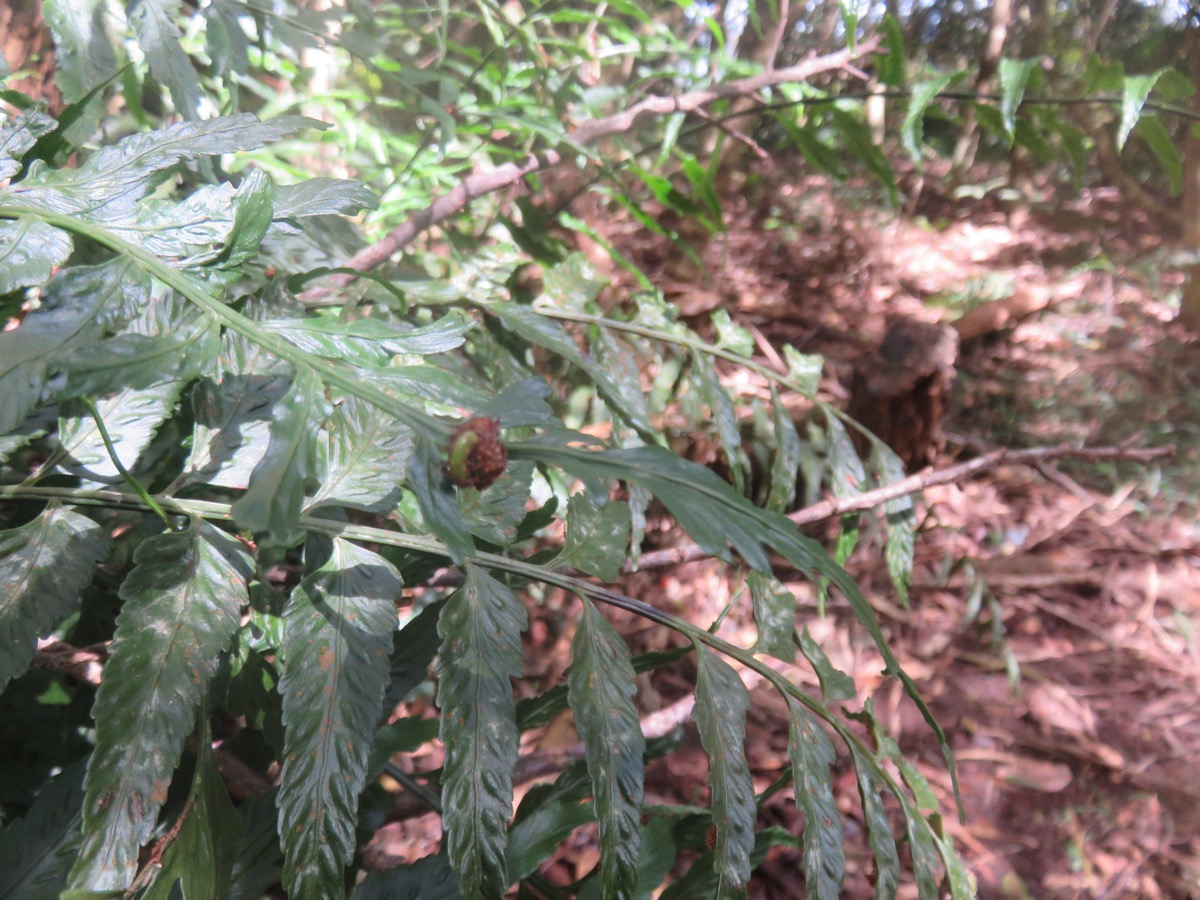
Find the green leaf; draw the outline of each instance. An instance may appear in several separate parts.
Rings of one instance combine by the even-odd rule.
[[[24,671],[36,653],[38,637],[49,634],[77,605],[79,593],[91,582],[96,565],[110,553],[111,541],[96,523],[78,514],[52,504],[36,519],[15,529],[0,531],[0,691],[12,679]]]
[[[460,900],[461,896],[454,873],[445,855],[439,854],[424,857],[411,864],[401,865],[382,873],[372,872],[358,885],[352,896],[353,900]]]
[[[263,123],[249,113],[194,122],[184,122],[153,132],[133,135],[97,151],[80,168],[33,171],[10,191],[26,204],[68,214],[85,214],[107,224],[133,213],[137,205],[161,180],[157,174],[180,163],[204,156],[256,149],[269,142],[284,138],[303,128],[325,128],[324,123],[298,116],[281,116]]]
[[[94,266],[72,265],[60,271],[44,288],[44,305],[59,305],[94,309],[98,324],[111,329],[115,329],[145,315],[151,304],[151,279],[131,259],[115,257],[108,261]],[[172,327],[185,324],[190,320],[181,314],[177,320],[170,320]]]
[[[971,107],[975,114],[978,124],[986,131],[993,136],[1002,137],[1011,143],[1012,137],[1006,129],[1003,117],[998,109],[990,103],[978,102],[972,102]]]
[[[73,103],[86,95],[96,85],[112,77],[117,71],[117,60],[110,34],[110,13],[106,0],[44,0],[43,15],[54,37],[56,73],[55,83],[68,103]]]
[[[796,495],[802,449],[799,437],[789,412],[783,405],[776,390],[772,386],[772,412],[776,445],[772,455],[768,496],[765,505],[767,509],[778,512],[785,512],[791,505]]]
[[[429,604],[394,634],[390,666],[389,684],[385,692],[383,714],[387,715],[419,685],[427,678],[429,667],[436,656],[439,645],[437,625],[444,600],[435,600]]]
[[[1001,92],[1001,105],[1000,109],[1004,128],[1011,144],[1015,135],[1017,113],[1023,99],[1030,74],[1040,63],[1039,59],[1014,60],[1005,58],[1000,61],[998,68],[998,75]]]
[[[885,554],[890,578],[904,606],[908,606],[908,592],[915,550],[916,519],[914,502],[911,496],[903,495],[885,503],[886,543]],[[877,474],[881,486],[895,483],[906,477],[903,463],[891,449],[880,442],[873,442],[870,463],[872,468]]]
[[[272,789],[266,793],[246,800],[238,808],[238,815],[241,822],[241,832],[244,836],[233,866],[231,891],[228,900],[260,900],[272,886],[278,884],[282,856],[277,829],[276,789]]]
[[[533,468],[529,463],[517,462],[510,465],[497,481],[482,491],[465,488],[460,491],[460,509],[472,533],[487,541],[499,545],[512,544],[516,539],[519,526],[526,518],[526,504],[529,497]]]
[[[661,447],[650,446],[595,452],[581,451],[555,444],[539,443],[531,454],[534,458],[559,465],[581,479],[619,478],[638,484],[652,491],[668,508],[692,538],[708,553],[729,560],[728,543],[732,544],[752,566],[763,571],[769,571],[769,560],[760,545],[764,535],[752,520],[758,511],[750,504],[741,506],[727,483],[709,469],[682,459]],[[510,457],[520,456],[522,449],[518,445],[509,444]],[[730,516],[716,515],[718,510]]]
[[[379,199],[372,190],[359,182],[315,176],[293,185],[275,187],[274,215],[277,219],[332,215],[354,215],[363,210],[378,208]]]
[[[952,838],[944,834],[940,812],[929,816],[930,829],[946,869],[945,882],[949,884],[951,900],[974,900],[977,896],[977,884],[974,877],[967,869],[963,861],[955,849]]]
[[[0,896],[22,900],[57,900],[66,885],[67,877],[78,849],[82,816],[84,764],[78,763],[65,770],[46,784],[38,794],[33,804],[23,818],[10,821],[0,832]]]
[[[816,673],[822,690],[822,698],[826,703],[836,701],[853,699],[858,692],[853,679],[842,671],[834,667],[823,650],[810,635],[806,627],[800,632],[799,643],[801,651]]]
[[[1118,128],[1117,143],[1118,153],[1122,150],[1132,130],[1139,120],[1145,103],[1154,86],[1165,70],[1161,69],[1156,72],[1144,75],[1126,77],[1123,85],[1120,123]]]
[[[558,799],[543,803],[516,822],[510,831],[506,851],[506,863],[510,880],[517,881],[526,878],[536,870],[540,864],[550,857],[561,843],[567,839],[576,827],[595,820],[589,805]]]
[[[698,669],[694,718],[710,763],[709,780],[713,823],[716,830],[714,866],[717,877],[716,897],[743,896],[751,871],[750,852],[754,844],[754,826],[756,815],[753,785],[744,748],[746,711],[749,707],[749,696],[736,672],[707,648],[697,642]]]
[[[241,544],[203,521],[194,521],[187,531],[161,534],[142,543],[135,552],[135,567],[119,589],[123,603],[105,672],[93,709],[96,726],[95,748],[88,768],[82,849],[71,875],[72,888],[95,890],[127,889],[136,873],[139,849],[152,833],[186,737],[194,729],[196,714],[217,659],[237,630],[241,608],[249,600],[246,585],[253,569]]]
[[[610,330],[598,325],[591,345],[600,366],[611,375],[614,387],[634,410],[636,416],[648,420],[649,414],[637,361],[627,345],[616,338]]]
[[[625,561],[629,543],[630,518],[627,504],[619,501],[610,501],[599,508],[586,493],[571,496],[568,506],[566,535],[562,551],[554,562],[555,567],[570,566],[609,582],[617,578]]]
[[[389,366],[382,368],[358,368],[358,380],[390,395],[413,416],[407,418],[393,406],[389,408],[390,412],[414,428],[421,426],[418,409],[425,403],[449,410],[454,408],[479,409],[491,399],[486,392],[454,372],[432,365],[423,363],[409,366]],[[428,437],[440,437],[427,428],[422,431]]]
[[[199,106],[203,97],[196,70],[180,43],[181,35],[174,22],[179,16],[180,0],[132,0],[127,9],[126,15],[154,78],[169,88],[177,111],[186,119],[199,119]]]
[[[849,0],[838,0],[840,15],[848,47],[853,50],[856,45],[856,36],[859,19],[858,4]]]
[[[316,451],[316,470],[321,473],[320,486],[306,507],[307,512],[322,505],[338,505],[382,514],[393,509],[400,496],[399,484],[404,478],[413,448],[413,435],[410,429],[351,394],[335,410],[318,440]]]
[[[189,797],[175,825],[174,839],[168,843],[161,859],[161,870],[150,887],[138,900],[169,900],[178,884],[184,897],[224,898],[229,896],[232,888],[232,871],[243,836],[242,823],[231,801],[216,764],[206,722],[201,731],[204,738],[199,744],[197,765]]]
[[[297,521],[304,505],[306,482],[314,473],[318,430],[330,411],[321,385],[311,369],[302,368],[297,371],[289,390],[274,407],[270,426],[270,440],[265,454],[251,474],[247,491],[233,505],[231,511],[239,527],[266,534],[271,541],[281,546],[289,546],[301,539]]]
[[[502,429],[530,425],[541,426],[554,424],[556,420],[547,401],[551,389],[545,380],[535,377],[527,377],[513,383],[483,405],[478,408],[478,414],[499,420]]]
[[[186,381],[205,360],[205,353],[216,353],[218,332],[212,321],[185,309],[177,328],[169,326],[162,332],[151,334],[128,331],[90,345],[73,348],[58,362],[68,374],[66,384],[57,391],[58,396],[66,398],[84,395],[97,396],[128,389],[144,389],[170,382],[169,375]],[[130,328],[140,326],[135,321]]]
[[[253,169],[242,182],[232,200],[233,209],[232,224],[218,263],[220,268],[234,268],[242,265],[258,255],[260,244],[272,225],[274,186],[269,176],[262,169]]]
[[[716,332],[716,337],[712,345],[723,350],[727,350],[740,356],[749,359],[753,354],[755,346],[752,333],[746,328],[733,322],[727,310],[718,308],[711,314],[711,320]]]
[[[225,374],[218,383],[206,378],[197,383],[192,394],[193,424],[192,451],[179,482],[205,482],[216,486],[245,489],[255,468],[265,455],[269,446],[272,411],[281,401],[290,388],[291,378],[287,371],[276,372]]]
[[[876,65],[876,73],[881,83],[889,87],[901,88],[905,83],[907,61],[903,41],[902,29],[894,16],[889,13],[884,18],[880,28],[883,36],[883,44],[886,54],[878,58]]]
[[[706,227],[724,229],[721,204],[709,169],[702,164],[692,155],[681,150],[677,153],[683,173],[688,180],[694,194],[703,203],[703,212],[708,215],[697,216]]]
[[[882,151],[875,143],[871,133],[862,120],[861,110],[856,107],[851,111],[835,106],[830,109],[831,119],[843,139],[850,154],[864,165],[867,169],[887,190],[889,201],[894,208],[898,203],[898,196],[893,169]],[[914,92],[910,105],[918,99],[917,88]]]
[[[834,553],[834,559],[839,565],[843,565],[850,556],[857,545],[859,537],[859,517],[856,513],[842,515]]]
[[[441,711],[441,736],[446,749],[443,770],[443,824],[450,861],[458,876],[460,889],[466,897],[500,898],[510,883],[505,853],[507,839],[506,824],[512,812],[512,775],[518,754],[519,734],[516,727],[512,680],[521,674],[522,651],[521,634],[527,623],[527,614],[515,594],[479,567],[465,562],[465,585],[447,600],[438,624],[443,643],[438,662],[439,685],[437,701]]]
[[[817,171],[827,173],[839,182],[849,176],[845,163],[845,155],[837,148],[833,147],[823,129],[817,127],[813,122],[800,127],[788,119],[779,116],[778,120],[808,164]]]
[[[317,356],[349,360],[360,365],[374,366],[388,362],[393,355],[442,353],[458,347],[464,342],[463,334],[474,326],[458,313],[451,313],[431,325],[418,329],[407,331],[377,319],[368,318],[346,321],[330,317],[310,318],[286,318],[263,323],[265,328],[280,335],[293,344]]]
[[[584,311],[595,301],[600,292],[608,283],[607,279],[597,276],[595,270],[582,253],[572,253],[560,263],[545,272],[543,282],[544,297],[555,307],[568,310]]]
[[[279,689],[282,696],[285,742],[279,794],[279,831],[285,851],[284,882],[292,898],[327,898],[344,895],[343,870],[354,854],[359,793],[363,790],[370,749],[388,676],[388,659],[402,582],[397,572],[383,557],[336,537],[319,564],[312,556],[326,552],[325,539],[311,538],[306,549],[310,572],[292,592],[284,611],[283,673]]]
[[[1048,163],[1058,158],[1058,154],[1048,141],[1042,130],[1023,117],[1016,122],[1015,140],[1016,144],[1030,151],[1039,163]]]
[[[31,216],[25,216],[14,220],[0,221],[0,294],[10,293],[20,288],[41,284],[46,281],[54,270],[65,262],[71,251],[73,244],[71,237],[64,231],[46,224]]]
[[[569,707],[569,693],[567,685],[561,684],[550,688],[540,694],[520,700],[517,705],[517,719],[519,729],[523,731],[533,728],[544,727],[557,715]],[[634,672],[639,675],[679,661],[690,652],[690,646],[682,645],[671,650],[641,654],[631,660]]]
[[[694,898],[718,896],[718,877],[713,868],[714,853],[706,852],[699,857],[682,877],[672,880],[660,896],[660,900],[690,900]],[[799,842],[784,829],[777,827],[769,827],[759,831],[754,837],[754,846],[749,858],[752,870],[765,860],[769,851],[775,847],[783,847],[794,852],[799,850]]]
[[[921,147],[923,139],[923,127],[925,112],[932,101],[955,80],[962,77],[962,73],[951,72],[935,73],[931,79],[923,81],[914,86],[910,98],[901,127],[901,136],[902,144],[919,168],[923,163],[923,156]]]
[[[20,172],[22,165],[20,161],[28,151],[34,147],[40,137],[52,133],[58,126],[58,121],[36,108],[29,108],[21,112],[7,124],[0,128],[0,179],[8,179]]]
[[[721,384],[710,358],[702,354],[694,354],[692,361],[694,382],[704,403],[708,406],[733,479],[734,488],[739,494],[744,492],[744,453],[741,446],[741,434],[732,400]]]
[[[806,897],[834,900],[840,896],[844,875],[844,858],[841,816],[834,798],[830,767],[837,761],[834,748],[818,723],[793,700],[789,700],[789,734],[788,749],[792,767],[796,800],[806,817],[803,835]]]
[[[784,358],[788,366],[787,383],[800,394],[814,400],[818,394],[820,380],[824,366],[824,358],[817,354],[803,354],[790,344],[785,344],[783,348]]]
[[[132,470],[159,427],[173,412],[183,383],[172,379],[153,384],[143,389],[124,390],[98,401],[96,406],[119,460],[127,470]],[[70,413],[60,418],[58,437],[61,451],[66,457],[57,463],[63,470],[96,482],[109,483],[119,481],[121,477],[104,442],[94,418],[78,404],[68,404],[63,411]]]
[[[582,352],[571,337],[559,323],[538,314],[535,309],[515,303],[505,302],[488,304],[484,308],[499,319],[504,328],[533,344],[547,348],[581,369],[594,381],[602,398],[634,427],[648,436],[656,431],[643,414],[644,402],[639,391],[636,398],[625,394],[622,388],[596,360]]]
[[[391,723],[378,728],[373,738],[372,748],[367,767],[366,781],[371,782],[378,778],[394,755],[402,753],[412,753],[424,744],[435,740],[438,736],[439,724],[436,719],[417,716],[411,716],[398,719]],[[384,716],[390,715],[394,710],[384,709]]]
[[[1097,54],[1093,54],[1087,59],[1083,78],[1087,93],[1118,91],[1122,89],[1124,82],[1124,65],[1118,61],[1112,62],[1105,61]]]
[[[864,466],[845,427],[832,411],[826,409],[826,417],[828,442],[828,457],[830,472],[830,486],[837,499],[850,499],[862,493],[868,483]]]
[[[678,854],[672,837],[669,820],[660,817],[651,819],[642,830],[641,841],[641,850],[638,862],[637,888],[633,895],[634,900],[650,900],[669,873]]]
[[[204,7],[206,51],[212,62],[214,74],[222,76],[237,75],[249,71],[249,41],[239,18],[239,8],[229,0],[214,0]]]
[[[747,576],[747,584],[750,590],[755,621],[758,629],[758,637],[753,652],[768,654],[786,662],[792,662],[795,656],[794,646],[796,603],[795,596],[774,578],[752,570]]]
[[[875,859],[876,877],[874,888],[877,900],[894,900],[898,888],[900,872],[900,863],[889,817],[880,793],[884,783],[883,775],[873,760],[868,760],[857,744],[852,741],[849,745],[855,765],[856,778],[865,819],[868,841]]]
[[[900,770],[905,782],[915,793],[911,798],[902,791],[894,793],[903,808],[905,824],[919,897],[923,900],[933,900],[939,896],[938,883],[939,848],[937,839],[923,813],[923,809],[936,810],[937,803],[928,784],[903,755],[895,741],[879,725],[869,699],[857,718],[864,719],[871,729],[879,758],[893,762]]]
[[[1183,189],[1183,168],[1181,159],[1170,134],[1157,115],[1151,113],[1140,116],[1134,130],[1143,138],[1159,160],[1168,179],[1171,196],[1180,196]]]
[[[581,599],[582,613],[572,643],[572,664],[568,673],[569,698],[577,729],[584,744],[600,832],[602,897],[630,899],[637,884],[641,809],[644,787],[643,759],[645,743],[634,701],[636,688],[634,671],[624,640],[587,599]]]

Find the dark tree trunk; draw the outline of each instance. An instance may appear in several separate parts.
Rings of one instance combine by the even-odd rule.
[[[879,347],[860,362],[852,382],[849,414],[892,448],[911,471],[932,463],[944,445],[941,422],[948,404],[959,344],[958,332],[951,326],[902,318],[890,327]],[[866,451],[865,442],[860,441],[859,451]]]

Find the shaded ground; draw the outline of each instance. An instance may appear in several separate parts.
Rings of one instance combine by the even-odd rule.
[[[724,235],[692,241],[705,266],[699,268],[668,242],[610,215],[604,218],[609,237],[693,316],[723,306],[778,347],[784,343],[828,356],[826,395],[844,400],[855,361],[874,345],[895,316],[948,321],[983,303],[1010,304],[1014,319],[963,343],[943,463],[995,446],[1082,444],[1179,445],[1174,459],[1152,467],[1079,465],[995,470],[962,484],[930,489],[923,498],[911,610],[897,609],[876,536],[868,536],[847,565],[875,603],[902,663],[917,680],[957,752],[968,822],[952,830],[986,897],[1179,897],[1200,895],[1200,777],[1200,574],[1195,520],[1200,439],[1200,349],[1170,324],[1179,279],[1165,267],[1166,241],[1156,228],[1103,188],[1064,203],[1046,202],[1014,228],[999,202],[953,201],[926,189],[906,213],[892,218],[819,181],[793,185],[771,171],[749,181]],[[949,804],[949,782],[929,730],[895,685],[879,680],[880,660],[841,608],[819,620],[811,585],[795,583],[802,614],[837,666],[850,673]],[[700,563],[630,582],[629,592],[692,611],[694,620],[707,626],[736,588],[715,564]],[[758,687],[747,742],[760,789],[770,783],[786,760],[786,717],[775,694]],[[683,803],[703,795],[706,762],[697,746],[652,774],[652,787]],[[797,858],[771,860],[756,878],[756,896],[797,896]],[[850,833],[847,896],[870,896],[861,834]],[[768,811],[797,834],[802,821],[786,799]],[[838,803],[858,816],[854,778],[844,771]],[[750,625],[734,618],[726,636],[752,643]],[[796,670],[798,680],[817,686],[811,674]],[[1046,308],[1019,320],[1030,305]]]

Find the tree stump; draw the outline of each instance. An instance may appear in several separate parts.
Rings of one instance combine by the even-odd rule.
[[[862,359],[857,367],[852,381],[849,414],[889,445],[912,471],[930,464],[945,444],[940,426],[948,401],[949,390],[954,377],[959,344],[958,332],[950,325],[901,318],[890,326],[878,348]],[[866,441],[855,437],[861,453],[866,450]]]

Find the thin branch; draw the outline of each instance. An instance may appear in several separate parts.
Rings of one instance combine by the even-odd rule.
[[[584,123],[564,136],[563,144],[579,147],[632,130],[641,121],[682,112],[696,113],[716,100],[750,95],[764,88],[781,84],[800,82],[830,71],[859,72],[850,61],[876,52],[879,43],[875,40],[860,43],[855,50],[844,50],[792,66],[675,97],[651,96],[612,116]],[[571,155],[550,148],[515,162],[505,163],[490,171],[472,174],[374,243],[348,259],[345,268],[363,272],[377,268],[427,230],[465,209],[472,200],[508,188],[530,175],[559,166]],[[828,97],[812,97],[766,104],[720,117],[707,117],[701,128],[721,125],[732,119],[799,106],[814,106],[850,99],[881,97],[885,99],[910,99],[912,91],[896,90],[870,94],[844,94]],[[1021,105],[1115,105],[1123,101],[1117,97],[1072,97],[1026,96]],[[1001,101],[1001,95],[943,90],[934,99],[954,100]],[[1200,121],[1200,114],[1169,104],[1147,101],[1145,109]],[[305,292],[305,300],[320,298],[332,288],[348,285],[355,276],[342,273],[331,278],[328,285]]]
[[[108,642],[104,642],[82,648],[78,648],[58,640],[48,639],[40,642],[30,667],[56,672],[65,673],[90,684],[95,685],[100,684],[103,665],[109,654]]]
[[[865,511],[936,485],[955,483],[965,480],[983,471],[1005,464],[1034,465],[1056,459],[1079,459],[1091,461],[1125,460],[1145,463],[1155,459],[1171,456],[1175,453],[1174,445],[1152,448],[1100,447],[1094,449],[1064,446],[996,450],[968,461],[939,470],[927,469],[891,484],[841,500],[830,498],[788,514],[788,518],[798,525],[809,524],[850,513]],[[685,544],[678,547],[641,554],[636,565],[627,564],[625,571],[659,568],[709,557],[697,544]]]
[[[750,95],[766,88],[788,83],[804,82],[819,74],[846,69],[852,60],[866,57],[875,52],[878,40],[861,42],[854,50],[846,49],[824,56],[811,58],[791,67],[763,72],[754,76],[675,96],[650,96],[611,116],[586,122],[565,134],[562,142],[565,147],[582,147],[629,131],[648,119],[696,111],[718,100]],[[491,171],[469,175],[447,193],[438,197],[426,208],[417,212],[379,241],[359,252],[347,262],[347,266],[359,271],[369,270],[380,265],[426,230],[465,208],[471,200],[511,186],[533,173],[557,166],[573,155],[569,150],[548,149],[531,155],[518,162],[506,163]]]

